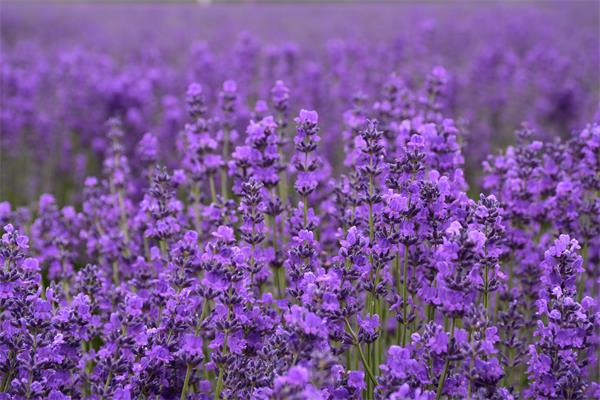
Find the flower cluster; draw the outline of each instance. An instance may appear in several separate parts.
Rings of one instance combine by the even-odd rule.
[[[62,187],[52,186],[27,208],[2,199],[0,210],[0,399],[312,399],[316,400],[583,399],[600,397],[600,124],[591,123],[569,134],[568,126],[580,121],[568,99],[555,99],[562,107],[544,103],[543,110],[565,112],[538,126],[523,124],[511,146],[486,158],[480,175],[467,166],[481,157],[468,139],[463,96],[465,75],[438,65],[415,80],[402,68],[392,74],[399,52],[392,46],[365,48],[340,40],[328,41],[325,64],[289,42],[281,48],[261,45],[251,34],[243,33],[233,47],[233,58],[213,54],[206,43],[194,44],[187,91],[168,79],[174,73],[149,53],[139,66],[126,65],[128,73],[105,82],[119,68],[84,53],[60,60],[61,78],[83,77],[71,69],[82,64],[93,77],[65,89],[73,98],[109,113],[87,114],[89,128],[74,115],[63,121],[69,133],[82,136],[75,153],[85,147],[92,176],[65,175]],[[9,124],[8,144],[18,149],[43,125],[30,114],[35,83],[27,91],[12,54],[9,62],[1,61],[11,94],[4,115],[29,115],[30,125]],[[552,78],[559,74],[540,48],[523,59],[491,50],[478,58],[474,86],[484,91],[486,79],[527,79],[518,62],[541,63]],[[478,103],[469,108],[493,130],[516,122],[502,114],[502,91],[483,115]],[[562,133],[551,140],[548,125]],[[163,94],[159,107],[153,102],[157,93]],[[98,115],[112,117],[103,126]]]

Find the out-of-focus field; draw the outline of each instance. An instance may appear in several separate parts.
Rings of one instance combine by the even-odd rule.
[[[524,120],[537,127],[540,137],[568,136],[571,129],[579,129],[594,116],[598,106],[599,78],[598,6],[592,2],[477,4],[465,2],[414,4],[227,4],[204,6],[190,4],[99,3],[95,4],[3,2],[0,27],[2,48],[1,67],[2,74],[1,113],[2,197],[23,205],[44,191],[54,191],[62,201],[69,199],[71,189],[87,175],[96,172],[103,156],[104,122],[112,116],[122,116],[126,124],[128,153],[146,130],[159,135],[164,155],[173,151],[173,139],[185,122],[183,98],[186,85],[195,80],[204,85],[212,103],[223,80],[236,78],[249,110],[258,98],[265,98],[276,79],[282,79],[292,90],[291,109],[314,107],[322,116],[325,142],[335,143],[341,129],[342,113],[351,107],[352,96],[360,91],[375,101],[390,74],[396,74],[410,89],[421,86],[427,73],[440,64],[450,75],[443,101],[444,114],[461,122],[465,139],[466,172],[473,187],[477,185],[481,160],[490,152],[513,141],[513,133]],[[332,147],[328,155],[335,169],[341,157],[340,148]]]

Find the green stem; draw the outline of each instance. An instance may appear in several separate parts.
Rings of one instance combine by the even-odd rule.
[[[66,278],[61,281],[61,283],[62,287],[65,294],[66,300],[68,305],[69,305],[71,301],[70,290],[70,286],[68,280],[67,281]]]
[[[31,385],[33,381],[33,371],[30,366],[29,371],[29,375],[28,382],[26,390],[26,396],[27,400],[31,399]],[[35,363],[37,347],[37,336],[34,332],[33,337],[32,345],[31,358],[32,356],[31,364]]]
[[[484,308],[486,311],[487,313],[488,307],[488,272],[489,274],[488,268],[489,270],[488,266],[487,261],[485,267],[484,286],[484,295],[483,300]]]
[[[120,281],[119,276],[118,264],[115,260],[112,264],[112,271],[113,281],[116,287],[117,286],[118,286]]]
[[[288,196],[288,183],[286,170],[284,167],[279,173],[278,189],[280,198],[284,206],[287,202]],[[279,160],[282,166],[286,166],[285,156],[283,148],[283,145],[285,141],[285,130],[282,125],[279,130],[280,140],[281,145],[278,146]]]
[[[488,296],[489,284],[489,271],[488,254],[487,243],[484,247],[485,260],[484,283],[483,303],[486,314],[487,314],[488,310],[489,302]],[[488,236],[487,227],[485,230],[485,236],[487,237]]]
[[[228,196],[227,177],[227,165],[226,161],[229,155],[229,129],[225,127],[224,132],[224,137],[222,157],[223,161],[225,164],[221,171],[221,194],[224,200],[227,200]]]
[[[112,370],[109,370],[109,372],[105,381],[104,387],[103,390],[104,394],[107,391],[112,378],[112,374],[113,374]]]
[[[369,176],[369,185],[368,189],[369,199],[369,214],[368,218],[369,232],[369,245],[372,249],[374,238],[374,225],[372,197],[374,186],[372,173]],[[372,316],[375,312],[376,297],[375,292],[367,294],[367,307],[370,307],[370,312]],[[369,260],[371,268],[370,275],[370,280],[374,280],[376,286],[377,280],[378,270],[373,275],[373,256],[370,251]],[[371,354],[371,347],[369,343],[367,346],[368,352],[371,357],[371,364],[373,369],[375,369],[375,362],[374,355]],[[371,155],[369,157],[369,164],[372,169],[373,163],[373,159]],[[372,392],[370,385],[369,386],[369,393]]]
[[[123,192],[120,188],[117,192],[118,196],[118,200],[120,212],[120,217],[121,229],[124,235],[125,242],[126,246],[129,242],[129,236],[127,216],[125,211],[124,198]],[[128,251],[128,247],[125,247],[125,252],[127,256]]]
[[[192,365],[189,363],[187,363],[186,373],[181,393],[180,400],[185,400],[187,396],[187,392],[192,369]]]
[[[193,198],[193,205],[192,205],[194,213],[194,217],[195,227],[199,237],[201,236],[201,223],[202,221],[200,213],[200,192],[199,188],[197,184],[194,184],[192,188]]]
[[[442,375],[439,381],[436,396],[436,400],[439,400],[441,397],[445,380],[447,375],[448,369],[449,369],[450,359],[449,355],[447,355],[443,370]],[[454,316],[451,321],[451,332],[450,339],[448,343],[448,352],[450,351],[450,347],[452,344],[452,340],[454,336],[455,318]]]
[[[385,347],[387,344],[388,337],[387,322],[387,309],[385,306],[385,300],[378,300],[379,315],[381,316],[381,334],[377,341],[378,346],[377,351],[378,358],[377,356],[376,370],[379,372],[378,368],[383,361],[383,356],[385,352]]]
[[[472,388],[472,383],[470,378],[468,384],[468,388],[467,399],[470,400],[471,400]],[[468,343],[471,344],[472,332],[472,328],[469,328],[468,337]],[[471,357],[469,363],[469,369],[471,369],[473,364],[473,357]]]
[[[350,323],[347,318],[344,318],[345,323],[347,328],[353,339],[357,348],[364,368],[367,374],[368,379],[370,380],[373,385],[377,384],[375,377],[369,366],[367,359],[363,351],[357,336],[351,327]]]
[[[282,268],[277,266],[273,268],[273,276],[275,285],[277,289],[278,295],[281,298],[283,295],[282,284],[280,275],[279,270]],[[276,217],[277,216],[273,215],[272,222],[272,243],[275,255],[277,253],[278,248],[277,239],[277,224]],[[273,188],[273,196],[275,196],[275,191]]]
[[[144,236],[143,241],[144,250],[146,261],[149,261],[150,259],[150,253],[148,239],[146,236]]]
[[[303,199],[303,217],[304,227],[308,226],[307,225],[308,209],[308,200],[306,194]]]
[[[159,241],[159,246],[161,250],[161,254],[162,252],[163,257],[167,258],[168,254],[168,252],[167,245],[164,239]]]
[[[585,293],[586,273],[588,266],[588,255],[589,251],[587,242],[583,244],[581,253],[583,261],[582,268],[583,266],[583,271],[581,274],[578,290],[578,302],[581,302]]]
[[[394,269],[396,282],[398,294],[400,292],[401,278],[400,259],[399,252],[397,252],[394,261]]]
[[[223,388],[223,382],[224,370],[223,366],[220,366],[219,371],[218,379],[217,380],[214,399],[217,400],[220,398],[221,392]],[[223,342],[223,355],[227,355],[228,351],[228,347],[227,343],[229,331],[225,331],[225,334]],[[231,314],[231,305],[228,305],[227,321],[229,321]],[[232,289],[230,286],[229,291],[229,298],[232,293]]]
[[[223,368],[220,368],[220,369],[216,386],[214,399],[216,400],[220,399],[220,395],[222,390],[223,382]]]
[[[406,347],[407,337],[407,299],[408,295],[407,284],[408,257],[408,246],[406,243],[404,247],[403,272],[403,311],[402,334],[402,347]]]
[[[5,393],[6,391],[7,393],[8,385],[12,372],[10,369],[3,377],[1,387],[1,392]]]
[[[216,195],[216,191],[214,179],[214,175],[212,174],[210,174],[209,179],[209,183],[211,195],[211,199],[212,203],[216,203],[217,201]]]
[[[427,304],[426,308],[427,310],[426,314],[428,319],[428,322],[435,320],[435,316],[436,308],[434,304]],[[436,288],[437,286],[437,277],[434,277],[433,282],[433,287]]]

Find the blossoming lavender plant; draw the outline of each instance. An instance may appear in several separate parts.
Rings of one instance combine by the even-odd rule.
[[[451,74],[439,66],[428,75],[421,90],[393,75],[380,78],[381,88],[349,95],[350,88],[340,84],[334,90],[344,99],[321,112],[303,109],[291,119],[315,83],[298,80],[261,82],[260,97],[250,85],[260,63],[257,43],[245,35],[235,47],[236,82],[227,79],[213,94],[211,84],[191,83],[186,93],[187,122],[176,137],[176,151],[166,153],[158,126],[133,139],[133,115],[111,119],[104,142],[102,176],[86,178],[70,206],[45,193],[31,209],[15,209],[7,202],[0,203],[3,236],[0,249],[0,399],[328,399],[580,399],[597,397],[600,392],[598,290],[600,203],[600,145],[598,124],[591,124],[565,141],[539,141],[531,128],[518,131],[516,145],[487,159],[483,181],[485,193],[471,200],[465,178],[462,124],[448,117]],[[346,84],[355,81],[342,42],[330,42],[331,76]],[[336,118],[336,109],[343,113],[343,133],[337,136],[325,122]],[[293,46],[285,51],[290,72],[298,55]],[[210,65],[208,50],[200,45],[197,56]],[[331,144],[345,152],[338,160]],[[173,109],[172,122],[181,117]],[[312,77],[323,73],[315,66]]]

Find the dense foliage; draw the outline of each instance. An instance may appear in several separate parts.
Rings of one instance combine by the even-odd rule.
[[[442,41],[424,31],[413,40],[330,40],[323,51],[312,49],[306,42],[263,46],[253,34],[241,33],[231,51],[213,53],[208,43],[195,42],[183,67],[149,51],[124,61],[112,53],[83,48],[66,50],[43,44],[15,42],[11,28],[2,33],[9,50],[2,57],[2,194],[0,200],[0,399],[415,399],[600,399],[600,120],[592,114],[598,103],[598,49],[584,23],[576,34],[590,49],[588,66],[568,57],[581,49],[558,43],[559,31],[509,17],[499,18],[505,26],[517,25],[526,39],[506,33],[493,44],[467,50],[458,46],[460,34]],[[495,15],[482,9],[475,15],[491,21]],[[515,8],[541,19],[541,10]],[[560,9],[546,17],[561,22]],[[487,39],[491,33],[482,25],[478,30]]]

